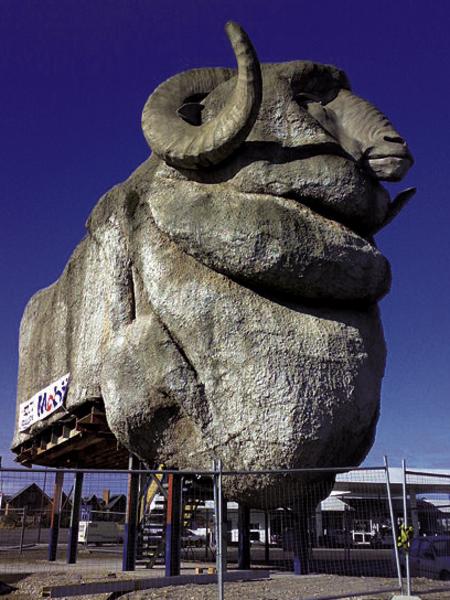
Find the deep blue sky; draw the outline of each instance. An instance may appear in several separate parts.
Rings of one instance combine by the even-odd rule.
[[[1,280],[0,309],[2,329],[0,363],[0,454],[6,457],[12,434],[15,405],[18,330],[21,314],[31,294],[55,280],[84,232],[84,222],[100,195],[130,174],[150,153],[140,129],[140,116],[145,100],[158,83],[177,72],[199,66],[234,66],[234,58],[222,28],[229,18],[240,22],[250,34],[261,61],[283,61],[302,58],[335,64],[348,72],[354,91],[373,102],[386,113],[408,142],[417,162],[404,183],[392,186],[396,192],[408,185],[416,185],[419,191],[407,209],[376,239],[391,262],[394,276],[391,293],[381,304],[389,357],[382,395],[382,410],[376,442],[366,464],[379,464],[386,452],[394,465],[404,456],[411,466],[450,467],[450,358],[449,205],[449,150],[450,2],[333,0],[317,2],[277,0],[0,0],[0,58]]]

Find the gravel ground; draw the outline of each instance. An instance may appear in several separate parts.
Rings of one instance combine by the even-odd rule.
[[[225,600],[296,600],[329,597],[333,594],[345,598],[344,594],[362,592],[395,586],[397,580],[378,578],[350,577],[331,575],[315,575],[300,577],[289,575],[274,574],[270,580],[247,582],[225,583]],[[36,574],[28,576],[12,584],[18,589],[3,597],[13,600],[36,600],[41,597],[43,587],[47,586],[94,581],[94,579],[80,574],[71,574],[70,579],[65,572],[60,573]],[[187,585],[176,587],[170,587],[130,593],[120,597],[124,600],[217,600],[217,585]],[[449,582],[432,581],[424,579],[414,579],[413,584],[413,591],[418,593],[422,590],[435,589],[434,593],[424,595],[425,600],[450,600],[450,592],[438,589],[449,586]],[[361,600],[391,600],[393,592],[357,597]],[[113,600],[109,593],[74,597],[79,600]],[[117,574],[116,580],[129,578],[129,574]],[[104,579],[111,581],[109,577]]]
[[[229,583],[225,584],[225,600],[305,600],[311,598],[330,598],[331,594],[338,596],[343,600],[346,593],[366,592],[372,590],[377,590],[384,587],[391,588],[397,584],[396,580],[376,578],[365,578],[328,575],[322,575],[299,577],[289,575],[274,577],[268,581]],[[122,596],[122,600],[217,600],[217,586],[200,586],[190,585],[178,588],[174,587],[151,591],[135,592]],[[390,600],[395,592],[388,592],[366,596],[357,596],[358,600]],[[434,582],[422,579],[418,580],[414,590],[444,587],[440,582]],[[450,592],[437,591],[437,593],[425,596],[431,600],[450,600]]]

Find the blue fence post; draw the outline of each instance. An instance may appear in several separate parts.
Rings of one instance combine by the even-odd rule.
[[[238,513],[238,569],[250,569],[250,511],[249,507],[241,504],[239,504]]]
[[[139,482],[139,473],[128,473],[128,489],[127,498],[126,517],[124,531],[124,541],[122,561],[122,571],[135,571],[137,539],[137,526],[138,504]],[[129,470],[131,471],[138,468],[138,461],[136,457],[130,455],[129,462]]]
[[[69,539],[67,549],[67,563],[70,564],[76,563],[77,556],[78,536],[79,531],[80,509],[81,499],[82,495],[83,477],[84,476],[83,472],[76,472],[75,475],[74,494],[71,512],[70,520]]]
[[[308,528],[309,516],[306,507],[302,507],[297,514],[298,521],[293,529],[293,565],[293,570],[296,575],[301,575],[308,574],[310,569],[309,562],[309,551]]]
[[[165,569],[166,576],[175,576],[180,574],[181,550],[181,534],[182,480],[182,476],[171,472],[168,476],[168,494],[167,505],[166,528]]]
[[[266,510],[264,514],[264,526],[265,536],[264,549],[265,547],[264,556],[264,562],[267,564],[265,565],[269,564],[270,556],[269,551],[270,553],[270,541],[269,537],[270,525],[269,512]]]
[[[222,525],[221,526],[222,537],[221,542],[222,549],[221,550],[221,563],[222,581],[223,579],[223,575],[227,570],[228,539],[229,534],[228,523],[228,505],[227,501],[222,492],[222,481],[220,484],[220,494],[222,499],[221,504],[221,511],[220,516]],[[222,597],[223,599],[223,592]]]
[[[50,535],[48,551],[48,560],[52,562],[56,560],[58,542],[62,497],[64,477],[64,471],[57,471],[55,475],[55,480],[51,516]]]

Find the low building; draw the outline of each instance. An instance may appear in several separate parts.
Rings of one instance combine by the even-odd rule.
[[[5,508],[6,512],[13,511],[21,511],[25,510],[28,514],[39,511],[41,512],[50,510],[52,504],[52,500],[47,495],[36,483],[28,484],[12,496],[8,498]]]

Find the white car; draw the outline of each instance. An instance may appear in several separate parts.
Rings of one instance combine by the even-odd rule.
[[[410,568],[411,576],[424,577],[435,579],[450,580],[450,536],[446,535],[418,537],[412,540],[409,553],[410,557]],[[402,551],[400,554],[402,574],[405,574],[405,555]]]

